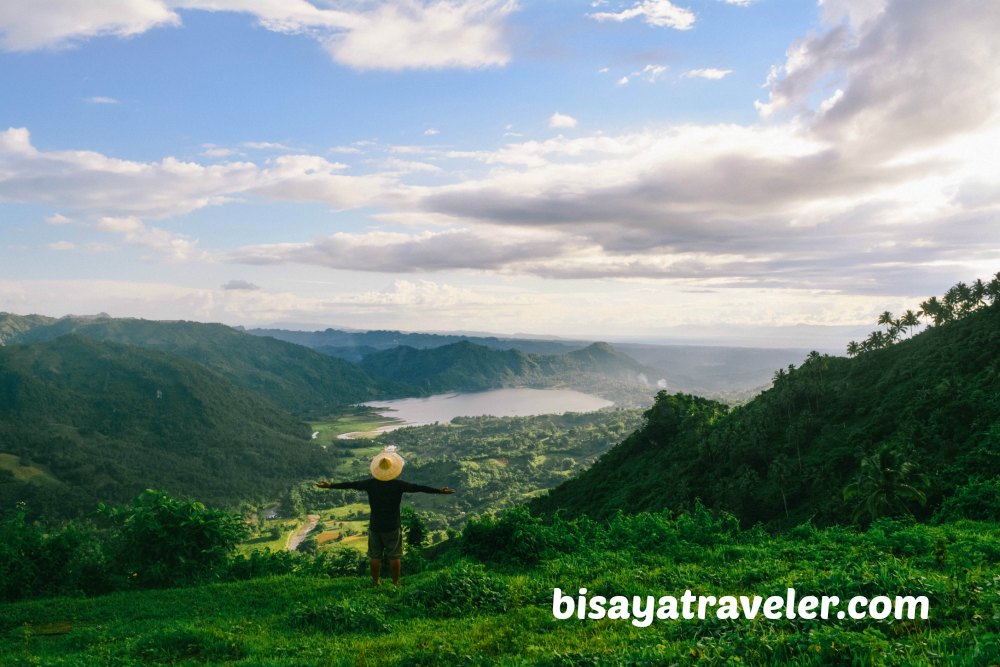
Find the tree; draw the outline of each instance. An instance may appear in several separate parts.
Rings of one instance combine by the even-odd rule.
[[[401,509],[401,524],[405,532],[405,540],[407,545],[414,548],[422,548],[427,537],[427,527],[426,522],[423,517],[410,507],[406,506]]]
[[[852,357],[857,356],[862,350],[861,345],[857,342],[852,340],[848,343],[847,348],[847,354]]]
[[[923,476],[918,473],[916,465],[901,458],[900,454],[888,449],[884,449],[861,460],[860,469],[855,480],[846,486],[843,491],[844,500],[857,500],[854,516],[855,521],[866,514],[871,521],[881,516],[899,514],[912,514],[908,505],[914,502],[924,505],[926,497],[920,488],[926,484]]]

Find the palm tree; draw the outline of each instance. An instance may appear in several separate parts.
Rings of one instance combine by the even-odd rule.
[[[900,320],[901,324],[907,331],[909,336],[912,328],[919,325],[919,316],[911,310],[906,310],[906,311]]]
[[[877,324],[882,325],[891,325],[894,320],[893,316],[891,312],[887,310],[882,313],[877,320]]]
[[[870,333],[866,341],[869,350],[874,350],[881,349],[887,345],[887,338],[883,332],[877,330]]]
[[[847,352],[848,356],[853,357],[858,355],[862,350],[861,345],[857,342],[852,340],[848,343],[847,348]]]
[[[920,308],[919,313],[931,319],[933,325],[939,325],[948,320],[945,313],[945,307],[943,303],[938,300],[936,296],[933,296],[920,304]]]
[[[986,287],[985,293],[991,305],[995,305],[1000,304],[1000,272],[998,272],[989,282]]]
[[[926,502],[926,496],[919,488],[926,484],[924,477],[917,472],[917,466],[911,462],[903,460],[894,451],[885,449],[862,459],[857,478],[843,489],[844,500],[858,499],[854,514],[855,521],[866,513],[872,521],[880,516],[896,514],[912,514],[908,505],[914,501],[922,505]]]

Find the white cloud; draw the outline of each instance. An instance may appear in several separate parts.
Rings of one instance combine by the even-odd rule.
[[[50,225],[66,225],[73,224],[73,220],[59,213],[46,217],[44,221]]]
[[[728,69],[706,68],[688,70],[683,76],[686,78],[701,78],[713,80],[718,80],[723,78],[730,74],[733,71]]]
[[[630,83],[630,79],[629,76],[623,76],[617,81],[617,85],[622,86],[628,85]]]
[[[148,226],[136,218],[130,217],[123,218],[105,217],[99,220],[96,227],[100,231],[120,234],[126,244],[144,247],[158,252],[163,256],[172,261],[186,261],[194,259],[206,259],[208,254],[197,250],[197,241],[182,235],[172,233],[160,228]]]
[[[428,128],[423,132],[424,136],[435,136],[440,134],[440,130],[439,130],[435,128]]]
[[[231,149],[212,145],[211,144],[203,146],[204,150],[199,154],[205,157],[214,158],[219,158],[230,157],[236,152]]]
[[[9,2],[0,4],[0,50],[21,51],[71,46],[89,38],[104,36],[129,37],[160,26],[180,26],[180,10],[224,11],[248,13],[256,17],[263,28],[280,33],[308,35],[318,40],[337,62],[357,69],[392,69],[479,68],[505,65],[510,59],[504,35],[505,18],[517,8],[514,0],[411,0],[353,3],[337,10],[303,0],[102,0],[98,3],[75,0],[40,0],[30,3]]]
[[[598,21],[610,21],[621,22],[640,17],[647,24],[658,27],[668,27],[680,30],[690,29],[695,24],[696,16],[691,10],[677,6],[668,0],[641,0],[630,8],[617,12],[600,12],[589,14],[590,17]]]
[[[101,96],[94,96],[84,99],[89,103],[93,104],[110,105],[118,104],[119,102],[117,99],[109,97]]]
[[[552,128],[575,128],[579,122],[576,119],[571,116],[556,112],[549,118],[548,125]]]
[[[158,162],[141,162],[122,160],[91,151],[39,151],[33,146],[27,128],[12,128],[0,133],[0,200],[53,204],[79,215],[96,217],[156,219],[180,215],[209,206],[219,205],[239,198],[262,197],[273,200],[322,202],[335,209],[352,208],[372,201],[382,193],[390,181],[385,175],[355,176],[343,174],[348,165],[328,161],[321,157],[305,155],[282,155],[258,164],[242,161],[205,165],[167,157]]]
[[[82,2],[71,0],[37,0],[33,2],[20,2],[12,1],[0,3],[0,49],[7,51],[29,51],[44,48],[56,48],[65,47],[88,38],[108,35],[123,37],[137,35],[159,26],[175,26],[180,24],[180,17],[161,0],[102,0],[98,2]]]
[[[60,242],[55,242],[48,245],[48,248],[53,250],[60,251],[67,251],[74,250],[76,246],[74,243],[66,241],[58,241]]]
[[[255,150],[270,151],[287,151],[291,150],[289,147],[281,143],[273,142],[248,142],[250,141],[241,143],[242,147]]]

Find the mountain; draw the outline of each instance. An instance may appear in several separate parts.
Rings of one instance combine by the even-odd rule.
[[[10,313],[0,312],[0,345],[5,345],[16,341],[27,332],[37,327],[48,325],[55,323],[57,319],[38,315],[32,315],[22,316]]]
[[[32,510],[46,514],[72,514],[77,508],[92,508],[96,501],[126,501],[145,488],[157,488],[182,496],[194,496],[208,503],[231,505],[242,499],[273,497],[300,479],[320,474],[330,469],[331,456],[310,441],[307,426],[261,397],[188,360],[159,351],[94,340],[71,333],[49,342],[0,347],[0,506],[10,507],[15,500],[26,500]]]
[[[1000,474],[1000,305],[992,305],[951,323],[935,326],[887,348],[866,352],[853,359],[811,354],[799,368],[776,373],[773,386],[743,406],[732,409],[708,399],[662,392],[646,415],[645,425],[599,459],[590,469],[533,502],[535,510],[607,518],[617,512],[690,508],[697,497],[711,508],[729,510],[747,524],[793,525],[810,520],[827,524],[845,521],[861,506],[858,498],[845,498],[844,489],[855,480],[867,484],[869,493],[903,500],[906,483],[926,493],[926,506],[909,503],[918,516],[925,516],[973,476],[989,479]]]
[[[260,394],[293,414],[314,414],[328,412],[342,405],[401,395],[406,391],[390,381],[378,383],[353,364],[314,351],[305,347],[266,337],[248,335],[225,325],[180,321],[153,321],[137,319],[86,319],[68,317],[41,323],[22,332],[9,341],[25,343],[49,341],[72,332],[95,340],[120,343],[168,352],[198,363],[243,388]]]
[[[512,337],[482,336],[458,333],[453,334],[411,333],[390,330],[348,331],[332,329],[311,332],[276,329],[250,329],[246,332],[254,335],[267,336],[309,347],[330,355],[356,362],[368,354],[401,346],[422,349],[436,348],[461,342],[471,342],[481,346],[496,350],[514,349],[535,354],[560,354],[587,346],[585,342]]]
[[[535,355],[512,349],[494,350],[465,340],[436,348],[424,349],[402,346],[368,355],[361,361],[361,367],[374,378],[388,378],[415,386],[428,393],[451,391],[478,391],[508,386],[569,386],[591,389],[595,379],[618,380],[636,385],[642,384],[640,377],[644,367],[604,343],[596,343],[586,348],[559,355]]]

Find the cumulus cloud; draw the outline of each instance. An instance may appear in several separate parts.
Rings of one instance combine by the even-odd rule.
[[[0,133],[0,201],[47,203],[84,215],[98,217],[156,219],[185,214],[198,209],[248,197],[263,197],[271,200],[322,202],[335,209],[356,207],[371,201],[385,189],[388,179],[382,176],[354,176],[343,173],[348,166],[311,155],[282,155],[259,164],[241,161],[207,165],[167,157],[158,162],[140,162],[118,159],[91,151],[40,151],[33,146],[27,128],[12,128]]]
[[[414,0],[355,3],[338,10],[304,0],[107,0],[83,3],[76,0],[44,0],[30,4],[9,2],[0,4],[0,48],[11,52],[71,46],[89,38],[104,36],[129,37],[159,26],[181,26],[181,12],[194,10],[239,12],[254,15],[262,27],[277,32],[308,35],[318,40],[337,62],[358,69],[392,69],[475,68],[505,65],[509,60],[504,31],[505,18],[517,8],[514,0]]]
[[[108,35],[123,37],[137,35],[159,26],[175,26],[180,24],[180,17],[162,0],[103,0],[99,2],[79,2],[71,0],[45,0],[38,2],[0,2],[0,48],[6,51],[27,51],[45,48],[65,47],[88,38]]]
[[[555,112],[549,119],[548,123],[550,128],[558,128],[563,129],[576,127],[578,123],[577,119],[571,116],[557,112]]]
[[[680,30],[690,29],[695,24],[696,16],[691,10],[677,6],[668,0],[642,0],[631,7],[617,12],[599,12],[588,14],[590,18],[599,21],[608,21],[621,22],[640,17],[647,24],[658,27],[668,27]]]

